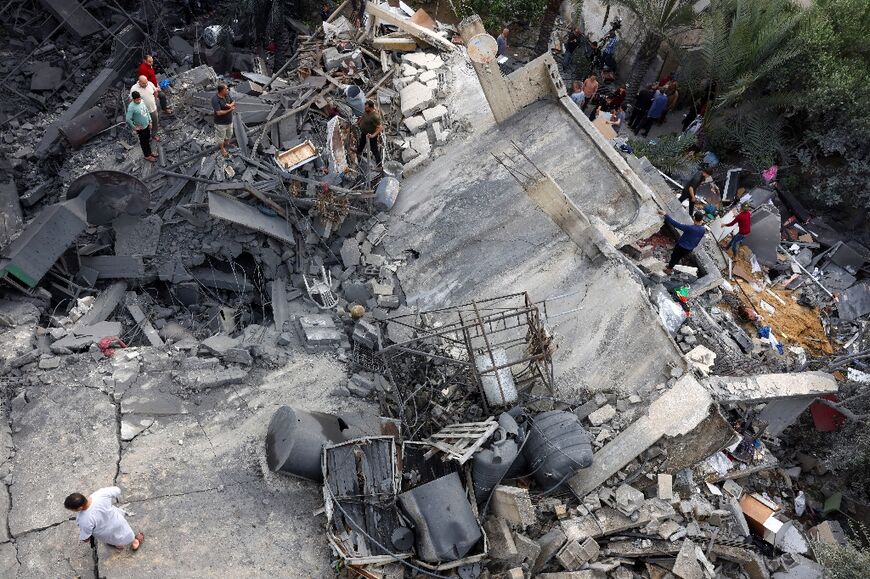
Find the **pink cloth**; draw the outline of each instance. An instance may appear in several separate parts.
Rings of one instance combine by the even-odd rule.
[[[764,180],[768,184],[776,179],[778,172],[778,165],[775,164],[770,167],[762,172],[762,176]]]

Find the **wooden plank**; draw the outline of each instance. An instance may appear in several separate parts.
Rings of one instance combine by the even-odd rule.
[[[417,50],[417,42],[411,37],[378,37],[373,39],[372,43],[376,49],[403,52],[412,52]]]
[[[366,10],[369,14],[382,20],[386,23],[393,25],[437,48],[451,52],[457,49],[451,42],[429,30],[411,21],[402,19],[380,6],[372,2],[366,3]]]

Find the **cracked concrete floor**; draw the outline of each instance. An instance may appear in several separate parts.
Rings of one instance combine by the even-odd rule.
[[[10,426],[0,429],[0,445],[5,451],[1,472],[9,490],[0,496],[0,577],[104,577],[108,578],[171,577],[318,577],[330,575],[331,556],[321,529],[325,519],[312,514],[322,506],[321,488],[317,484],[276,475],[266,469],[263,443],[268,422],[276,408],[284,403],[309,410],[341,412],[371,408],[365,402],[333,393],[346,378],[344,367],[336,361],[299,352],[280,371],[253,371],[247,384],[191,393],[172,383],[177,358],[143,349],[134,360],[141,366],[134,379],[118,383],[119,369],[130,361],[94,359],[88,354],[63,358],[64,365],[29,385],[4,408]],[[119,552],[102,544],[95,549],[78,540],[78,529],[61,503],[67,494],[77,490],[86,493],[111,484],[122,487],[122,505],[134,530],[146,533],[145,543],[139,553]]]

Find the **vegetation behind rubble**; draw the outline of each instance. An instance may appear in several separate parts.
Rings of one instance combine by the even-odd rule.
[[[865,527],[859,525],[858,532],[862,541],[849,538],[844,546],[834,545],[819,541],[813,541],[812,546],[818,560],[825,568],[825,578],[830,579],[866,579],[870,574],[870,548],[865,546],[870,544],[870,535]]]
[[[801,57],[783,72],[799,91],[799,97],[793,101],[796,150],[800,175],[810,182],[809,195],[823,204],[870,208],[870,77],[870,45],[867,41],[870,30],[870,4],[865,0],[817,0],[809,11],[795,43],[802,51]]]

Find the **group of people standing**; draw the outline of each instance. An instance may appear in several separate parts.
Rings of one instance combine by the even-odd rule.
[[[653,124],[661,124],[665,122],[668,113],[676,107],[679,99],[679,90],[677,81],[671,80],[662,84],[654,83],[640,90],[636,98],[629,120],[629,126],[636,134],[640,133],[647,137]]]
[[[137,82],[130,88],[129,93],[130,101],[127,107],[125,119],[128,126],[137,134],[145,160],[152,162],[157,161],[157,157],[153,154],[151,147],[151,141],[159,141],[158,129],[160,114],[172,114],[166,95],[158,82],[153,66],[153,56],[147,54],[137,69],[138,77]],[[158,112],[158,102],[160,108]]]

